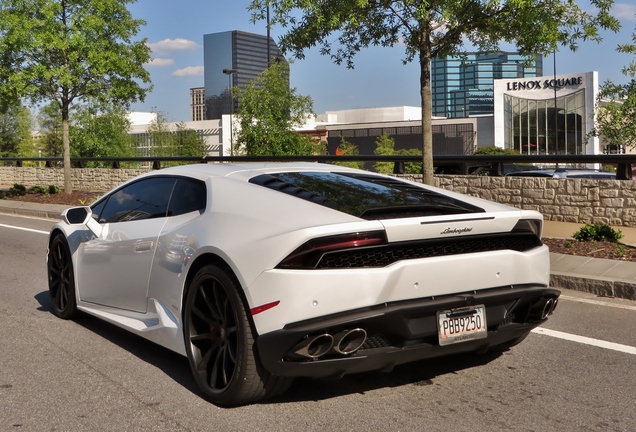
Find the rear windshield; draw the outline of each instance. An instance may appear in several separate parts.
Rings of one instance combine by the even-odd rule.
[[[250,182],[328,207],[363,219],[383,219],[483,212],[483,209],[409,183],[397,179],[368,174],[329,172],[292,172],[288,173],[265,174],[252,178]]]

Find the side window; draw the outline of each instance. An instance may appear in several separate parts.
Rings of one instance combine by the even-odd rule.
[[[169,207],[168,216],[175,216],[195,211],[200,211],[205,210],[207,202],[207,190],[204,182],[196,180],[179,178],[176,183]]]
[[[92,217],[97,220],[99,221],[99,218],[102,211],[106,202],[107,202],[107,198],[105,198],[94,204],[90,206],[92,211]]]
[[[142,180],[129,185],[112,194],[108,199],[101,213],[99,222],[120,222],[162,217],[166,217],[168,202],[174,186],[175,178],[159,177]]]

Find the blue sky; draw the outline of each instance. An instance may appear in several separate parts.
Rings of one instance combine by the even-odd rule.
[[[166,114],[169,121],[190,121],[189,88],[203,86],[203,34],[235,30],[266,34],[265,22],[252,24],[247,10],[250,0],[138,0],[128,7],[134,17],[147,21],[138,36],[147,38],[152,51],[153,62],[147,65],[154,87],[144,102],[133,105],[134,111],[157,111]],[[403,65],[404,47],[382,48],[374,47],[360,52],[355,59],[355,70],[333,64],[329,58],[320,55],[317,49],[307,51],[305,60],[295,60],[291,66],[291,84],[301,94],[313,97],[315,113],[323,113],[329,110],[406,105],[420,107],[419,88],[419,66],[417,62]],[[616,82],[626,82],[620,70],[634,57],[614,52],[618,43],[629,43],[636,26],[636,4],[631,0],[617,0],[613,13],[622,21],[623,27],[619,34],[603,33],[604,43],[582,42],[578,51],[573,53],[564,48],[556,54],[557,74],[570,74],[597,70],[601,83],[610,78]],[[553,56],[544,57],[544,75],[553,75]],[[276,41],[284,30],[279,27],[273,27],[270,34]]]

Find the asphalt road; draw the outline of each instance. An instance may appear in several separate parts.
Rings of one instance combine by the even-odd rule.
[[[298,380],[283,397],[244,407],[222,410],[199,397],[185,358],[87,315],[73,321],[63,321],[52,315],[46,284],[45,250],[50,221],[0,215],[0,431],[359,431],[636,431],[636,302],[600,298],[573,291],[565,292],[554,315],[541,332],[532,333],[522,344],[501,355],[470,356],[420,362],[396,368],[391,374],[371,373],[346,377],[340,380]]]

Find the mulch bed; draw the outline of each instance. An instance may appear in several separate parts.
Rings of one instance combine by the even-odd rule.
[[[73,206],[89,205],[104,193],[98,192],[78,191],[74,191],[69,194],[62,193],[64,192],[53,194],[43,194],[28,192],[26,195],[10,197],[6,197],[5,199],[20,201],[33,202],[47,204],[57,204]]]
[[[631,261],[636,261],[636,247],[613,242],[597,241],[582,242],[572,239],[543,238],[542,241],[549,247],[550,252],[596,258]]]

